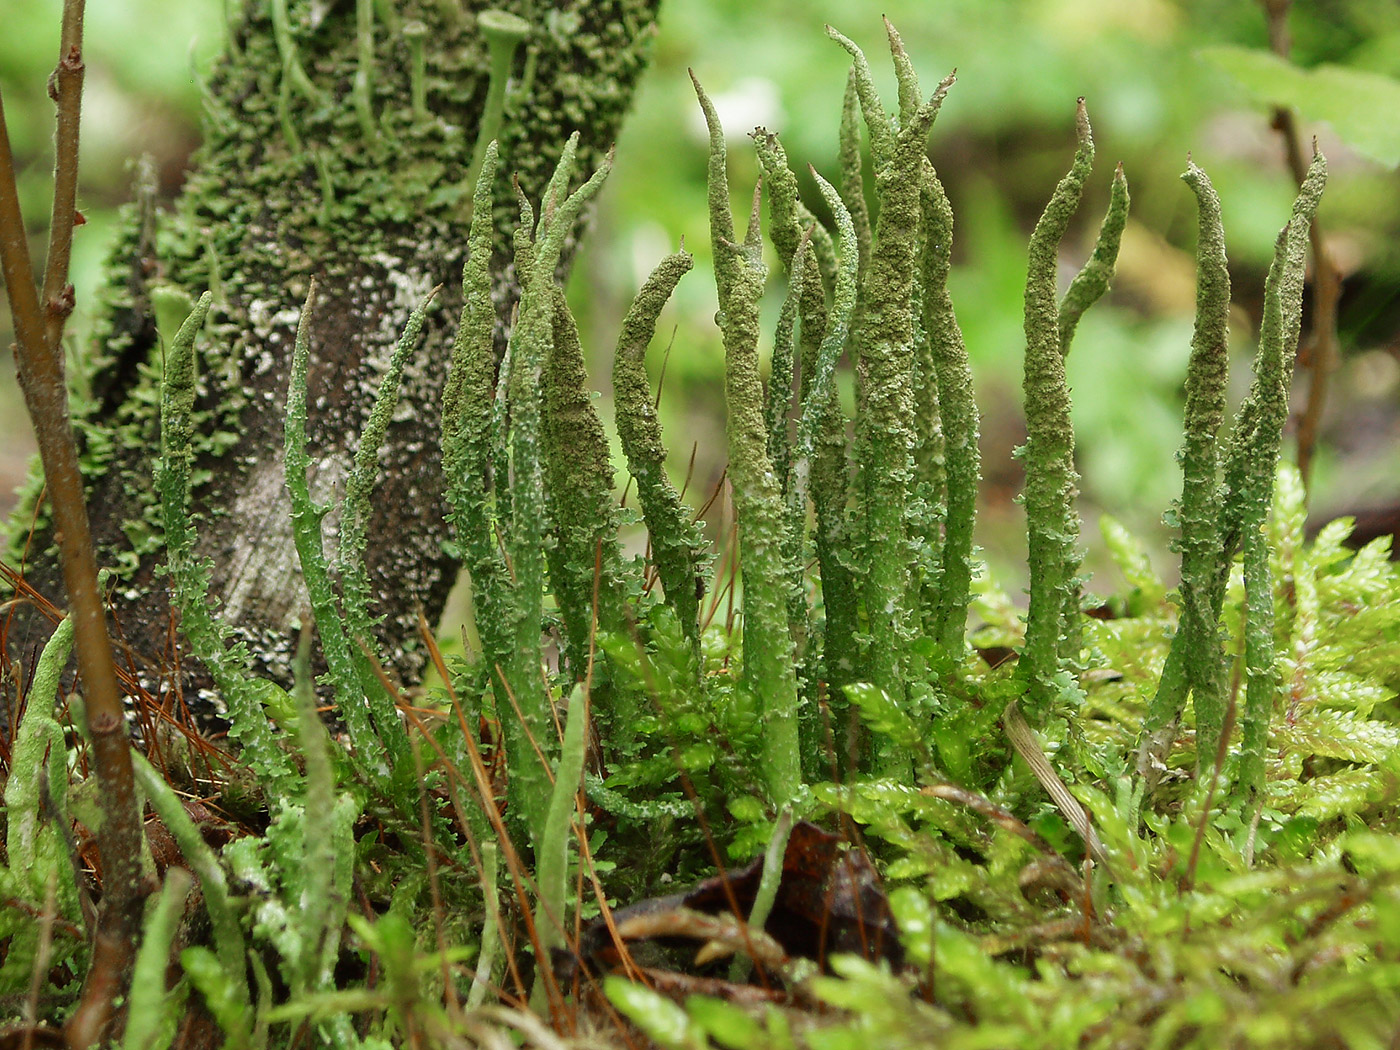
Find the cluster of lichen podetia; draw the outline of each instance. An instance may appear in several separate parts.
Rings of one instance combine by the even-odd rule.
[[[953,217],[925,143],[952,76],[925,100],[897,33],[888,29],[900,95],[897,115],[883,109],[862,51],[830,30],[854,60],[842,118],[840,186],[816,179],[837,224],[836,240],[806,211],[776,135],[755,133],[763,180],[741,240],[730,214],[723,129],[704,91],[695,84],[710,132],[709,190],[711,231],[726,361],[729,460],[742,570],[742,689],[760,713],[761,778],[773,807],[788,805],[823,767],[816,693],[866,682],[916,719],[957,700],[973,565],[972,527],[979,468],[970,365],[947,290]],[[495,361],[489,266],[495,147],[483,149],[463,280],[464,305],[443,402],[442,446],[455,539],[472,578],[483,675],[505,738],[511,801],[525,843],[544,849],[558,746],[542,643],[545,590],[554,595],[562,622],[560,672],[570,682],[589,681],[604,748],[626,757],[640,748],[632,727],[644,695],[610,673],[596,633],[622,634],[642,620],[640,566],[622,559],[606,436],[591,402],[577,330],[554,275],[566,235],[607,174],[608,162],[571,194],[574,148],[570,141],[536,213],[522,195],[514,261],[523,294],[504,362]],[[1193,164],[1184,177],[1201,202],[1200,301],[1188,377],[1181,528],[1182,622],[1145,724],[1141,767],[1146,784],[1190,695],[1195,698],[1199,766],[1209,768],[1225,726],[1227,662],[1219,617],[1233,554],[1244,547],[1246,618],[1243,788],[1258,788],[1274,687],[1267,550],[1260,528],[1270,497],[1286,406],[1287,351],[1296,344],[1307,229],[1326,175],[1317,155],[1271,269],[1255,381],[1223,453],[1215,437],[1223,415],[1229,292],[1218,203],[1203,172]],[[1094,253],[1062,299],[1056,291],[1057,250],[1092,168],[1093,143],[1082,99],[1077,116],[1078,150],[1031,238],[1026,296],[1026,509],[1029,529],[1030,605],[1019,666],[1020,704],[1033,723],[1075,700],[1081,611],[1074,447],[1064,363],[1079,316],[1107,290],[1129,204],[1120,166]],[[386,790],[412,773],[410,748],[388,693],[374,672],[363,561],[363,527],[377,446],[392,408],[399,366],[414,346],[426,302],[405,330],[362,443],[342,514],[339,608],[321,547],[320,517],[306,489],[304,447],[306,339],[299,334],[288,407],[287,464],[300,555],[356,770]],[[665,475],[662,437],[642,360],[660,310],[692,261],[683,250],[660,263],[628,311],[613,363],[617,423],[664,593],[692,649],[699,690],[699,590],[707,557],[691,515]],[[244,654],[224,651],[185,518],[193,339],[209,305],[205,296],[177,337],[167,359],[159,484],[178,607],[186,636],[223,691],[246,755],[275,797],[290,773],[267,713],[278,691],[243,674]],[[759,304],[767,277],[761,250],[760,200],[769,198],[771,239],[789,274],[767,385],[760,374]],[[856,373],[855,447],[850,449],[833,375],[844,352]],[[869,767],[891,777],[910,771],[909,750],[878,736]],[[857,111],[869,132],[877,207],[873,228],[864,200]],[[814,553],[821,603],[808,603],[804,568]]]

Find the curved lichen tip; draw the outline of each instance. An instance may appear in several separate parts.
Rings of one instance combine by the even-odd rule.
[[[715,108],[693,69],[688,67],[687,71],[695,90],[705,118],[712,149],[718,145],[722,147],[724,143],[722,126]]]
[[[827,24],[827,35],[851,55],[856,89],[870,134],[872,154],[880,164],[889,158],[892,145],[893,129],[879,97],[868,61],[862,50],[854,41]]]
[[[951,87],[956,81],[956,69],[942,79],[929,99],[920,106],[908,122],[910,133],[922,140],[932,126]]]
[[[536,239],[542,239],[567,188],[573,173],[575,160],[580,139],[579,131],[575,131],[567,139],[553,173],[547,185],[541,200],[539,216],[539,224],[535,232]]]
[[[727,161],[723,129],[717,111],[700,82],[693,69],[687,69],[704,115],[709,135],[709,158],[707,168],[707,192],[712,244],[716,246],[733,241],[734,235],[733,218],[728,200]]]
[[[489,196],[491,185],[493,184],[499,157],[499,142],[498,138],[492,138],[487,144],[484,149],[481,169],[478,175],[478,180],[474,190],[474,197],[478,197],[484,192]]]
[[[901,124],[906,124],[913,119],[920,108],[922,100],[917,74],[897,30],[887,16],[882,16],[886,31],[898,86],[899,112]]]
[[[760,245],[761,239],[761,210],[763,181],[761,175],[756,182],[753,194],[750,212],[744,240],[744,247],[756,250]]]
[[[1314,154],[1296,199],[1292,213],[1294,218],[1305,218],[1310,223],[1320,202],[1328,175],[1326,159],[1314,140]]]

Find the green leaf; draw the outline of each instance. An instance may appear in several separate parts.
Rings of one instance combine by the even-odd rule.
[[[704,996],[688,996],[685,1005],[692,1022],[700,1027],[723,1046],[739,1050],[752,1050],[766,1045],[766,1033],[755,1019],[739,1007],[718,999]]]
[[[610,1002],[648,1037],[663,1047],[680,1049],[706,1045],[703,1033],[699,1032],[682,1008],[648,988],[610,974],[605,980],[604,990]]]
[[[1268,52],[1236,46],[1221,46],[1202,49],[1198,55],[1227,72],[1260,103],[1291,107],[1308,121],[1326,121],[1353,149],[1391,168],[1400,163],[1400,126],[1393,118],[1400,109],[1400,80],[1375,73],[1333,65],[1322,65],[1309,70],[1301,69]]]

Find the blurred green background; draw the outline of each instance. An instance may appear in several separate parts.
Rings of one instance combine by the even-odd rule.
[[[957,215],[953,297],[977,374],[987,481],[979,538],[997,575],[1014,590],[1024,546],[1012,449],[1022,438],[1019,390],[1025,244],[1036,217],[1072,154],[1075,97],[1086,96],[1100,158],[1078,221],[1065,244],[1065,279],[1083,262],[1105,205],[1114,161],[1124,162],[1134,205],[1112,294],[1084,320],[1070,359],[1088,544],[1096,548],[1092,520],[1105,509],[1165,551],[1162,511],[1179,490],[1180,399],[1194,304],[1195,204],[1179,177],[1189,154],[1209,172],[1222,198],[1236,300],[1236,385],[1243,393],[1272,242],[1288,212],[1294,190],[1267,107],[1200,50],[1218,44],[1268,49],[1265,16],[1255,0],[880,0],[665,0],[653,60],[618,146],[617,163],[574,271],[570,291],[605,399],[612,342],[630,296],[656,262],[683,239],[702,264],[684,280],[659,329],[654,367],[671,343],[661,407],[675,470],[683,475],[694,448],[693,504],[701,503],[723,468],[722,360],[707,258],[704,130],[685,69],[691,66],[715,99],[729,135],[735,209],[745,209],[758,170],[745,136],[757,124],[779,132],[810,204],[818,200],[806,163],[835,178],[838,117],[849,58],[822,31],[828,21],[865,47],[887,99],[895,97],[880,14],[895,22],[928,90],[953,66],[959,74],[935,128],[930,149]],[[1333,172],[1319,218],[1345,279],[1340,321],[1343,359],[1335,377],[1312,501],[1319,513],[1347,510],[1400,498],[1400,194],[1395,171],[1353,133],[1304,119],[1304,135],[1318,135]],[[153,154],[165,197],[176,194],[200,127],[199,79],[221,47],[225,0],[92,0],[88,10],[81,205],[89,223],[78,231],[74,268],[80,303],[71,338],[81,346],[116,207],[129,197],[132,158]],[[51,110],[43,86],[56,55],[60,0],[4,0],[0,80],[36,249],[47,219]],[[1400,6],[1388,0],[1298,2],[1290,17],[1294,62],[1303,69],[1329,64],[1400,78]],[[0,391],[0,490],[18,483],[29,446],[8,360]],[[1356,114],[1380,125],[1379,139],[1400,129],[1400,109]],[[1103,575],[1094,588],[1106,592],[1119,582]],[[8,345],[8,319],[0,313],[0,338]]]

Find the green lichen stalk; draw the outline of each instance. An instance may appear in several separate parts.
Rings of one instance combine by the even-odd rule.
[[[844,426],[840,427],[840,448],[828,445],[832,417],[841,420],[835,381],[836,365],[848,341],[857,298],[859,249],[857,229],[837,190],[813,170],[813,174],[838,226],[840,253],[832,306],[819,350],[815,356],[805,387],[788,490],[789,528],[800,533],[805,521],[807,495],[812,492],[816,515],[816,548],[822,572],[822,587],[827,619],[823,657],[827,682],[838,686],[848,681],[853,665],[837,666],[852,640],[839,634],[849,624],[854,626],[856,614],[854,590],[849,589],[850,574],[835,558],[836,550],[829,546],[840,520],[839,508],[816,497],[823,480],[823,455],[828,455],[844,468]],[[843,575],[828,576],[826,554]],[[799,556],[805,562],[805,550]]]
[[[799,361],[801,399],[807,401],[818,369],[818,358],[828,321],[822,258],[829,252],[822,247],[830,238],[826,231],[812,220],[798,197],[797,182],[778,136],[757,128],[753,136],[770,208],[769,237],[788,271],[789,291],[775,344],[768,405],[771,456],[788,501],[788,562],[792,581],[789,594],[789,620],[797,643],[803,681],[809,687],[820,677],[831,679],[814,665],[816,654],[808,651],[809,614],[803,581],[805,569],[806,487],[810,464],[803,468],[803,493],[794,497],[791,478],[792,457],[787,440],[792,358],[789,324],[795,316],[799,321],[797,357]],[[845,435],[836,388],[829,384],[820,419],[835,413],[840,444],[837,454],[844,467]],[[843,518],[844,490],[817,510],[818,532],[822,532],[824,520]],[[823,571],[823,591],[834,595],[841,606],[841,581],[834,572],[829,583]],[[844,638],[852,638],[856,623],[854,590],[847,584],[851,617]],[[803,721],[809,737],[818,730],[814,718]],[[804,739],[803,754],[814,754],[820,749]],[[815,716],[815,706],[803,710]]]
[[[338,610],[323,547],[322,521],[332,507],[315,503],[310,493],[306,474],[311,463],[306,448],[306,388],[309,357],[309,334],[316,294],[316,282],[312,280],[298,326],[288,387],[285,427],[285,482],[291,501],[294,539],[337,703],[337,711],[348,732],[356,761],[379,783],[387,784],[391,770],[383,741],[375,731]]]
[[[972,547],[978,485],[980,481],[979,415],[974,395],[971,365],[947,286],[951,262],[953,215],[949,201],[930,161],[922,166],[921,205],[924,227],[921,269],[923,322],[929,343],[938,391],[938,409],[942,427],[945,488],[944,532],[938,592],[927,631],[955,661],[962,650],[973,568]]]
[[[375,726],[387,749],[392,767],[406,770],[409,757],[407,738],[393,701],[374,670],[374,662],[380,661],[372,631],[375,621],[370,617],[371,588],[365,561],[370,502],[378,471],[378,456],[399,400],[399,388],[404,367],[418,342],[430,304],[441,289],[434,288],[411,315],[392,354],[361,437],[347,481],[341,517],[338,556],[345,630],[361,687],[368,698]]]
[[[541,626],[546,557],[541,538],[550,533],[544,483],[541,389],[554,338],[556,270],[565,239],[582,208],[597,192],[611,167],[608,160],[573,194],[558,204],[572,171],[577,140],[575,135],[567,144],[541,206],[534,247],[516,257],[528,261],[518,318],[511,340],[512,359],[508,387],[511,422],[511,522],[507,541],[515,593],[514,636],[507,677],[518,715],[513,710],[498,711],[503,722],[511,771],[511,800],[514,811],[522,815],[533,844],[542,841],[550,773],[539,760],[536,747],[548,754],[554,733],[541,666]]]
[[[1228,324],[1230,285],[1219,199],[1206,173],[1192,162],[1182,177],[1197,197],[1199,213],[1196,320],[1185,386],[1184,443],[1180,454],[1184,486],[1175,516],[1181,532],[1177,547],[1181,554],[1180,624],[1157,690],[1144,720],[1139,769],[1150,789],[1170,743],[1189,692],[1194,694],[1198,720],[1219,726],[1224,720],[1226,664],[1218,623],[1222,592],[1217,588],[1220,542],[1219,531],[1221,503],[1218,432],[1224,418],[1228,378]]]
[[[714,107],[691,73],[709,130],[708,200],[722,333],[726,354],[725,385],[730,478],[739,530],[743,592],[744,685],[761,704],[763,724],[763,776],[772,804],[780,805],[791,798],[801,781],[794,646],[788,628],[787,601],[788,578],[784,556],[786,527],[781,490],[768,455],[763,389],[759,371],[759,305],[767,273],[761,255],[757,192],[744,241],[737,244],[729,205],[724,136]]]
[[[1122,235],[1128,217],[1130,198],[1121,163],[1116,166],[1110,194],[1110,202],[1090,257],[1073,280],[1061,301],[1058,314],[1061,353],[1067,357],[1080,317],[1106,293],[1113,276]],[[1064,612],[1065,641],[1061,651],[1063,657],[1078,654],[1082,644],[1082,618],[1079,614],[1079,590],[1083,580],[1078,577],[1081,559],[1077,546],[1072,546],[1067,553],[1065,573],[1069,585]]]
[[[873,240],[872,227],[864,186],[862,153],[860,147],[860,115],[856,73],[853,68],[848,74],[839,129],[840,187],[842,199],[851,215],[856,229],[861,273],[867,268]]]
[[[1281,233],[1265,287],[1264,309],[1252,388],[1240,410],[1227,459],[1224,503],[1239,517],[1226,523],[1222,531],[1229,552],[1237,535],[1243,551],[1245,590],[1245,661],[1247,680],[1244,708],[1240,718],[1242,758],[1238,789],[1251,796],[1263,788],[1265,744],[1278,686],[1273,628],[1273,605],[1268,546],[1262,527],[1271,501],[1283,428],[1287,420],[1289,384],[1301,326],[1301,306],[1310,226],[1325,187],[1327,172],[1325,157],[1317,150],[1293,207],[1291,219]],[[1214,736],[1203,735],[1198,708],[1198,768],[1212,761],[1220,729],[1211,725]],[[1229,564],[1225,562],[1217,578],[1222,580]]]
[[[856,364],[862,399],[857,420],[857,457],[864,528],[863,554],[867,567],[863,579],[863,599],[870,641],[867,664],[870,681],[897,701],[904,697],[904,665],[909,643],[910,581],[907,516],[913,483],[915,357],[914,279],[921,220],[920,177],[927,136],[953,78],[944,79],[932,96],[897,125],[883,109],[865,56],[853,42],[828,27],[828,33],[853,57],[856,90],[869,132],[875,167],[879,213],[869,267],[862,276],[862,313]],[[888,27],[903,99],[918,90],[897,34]],[[877,763],[889,773],[903,766],[886,744]]]
[[[624,625],[621,557],[617,539],[618,526],[608,441],[590,395],[580,337],[561,288],[555,287],[553,337],[545,362],[542,427],[544,473],[555,540],[549,552],[551,586],[564,623],[564,655],[575,680],[582,680],[587,668],[592,617],[596,613],[598,629],[616,631]],[[627,733],[625,725],[616,725],[618,732]],[[618,713],[602,711],[606,718]]]
[[[192,653],[205,665],[219,690],[227,709],[230,724],[229,735],[243,746],[245,760],[256,770],[267,794],[273,799],[285,791],[294,771],[262,706],[263,683],[249,674],[249,657],[245,645],[224,646],[224,632],[212,612],[209,592],[211,565],[195,556],[195,534],[188,511],[191,466],[194,459],[191,418],[196,396],[195,339],[212,305],[212,293],[204,293],[167,348],[161,387],[161,454],[155,463],[154,486],[161,503],[167,564],[181,629]]]
[[[766,391],[765,414],[768,426],[768,453],[781,484],[785,487],[791,456],[789,421],[793,398],[792,389],[796,371],[799,303],[803,293],[811,237],[803,236],[795,253],[789,257],[787,267],[792,274],[776,328],[770,365],[770,376]]]
[[[1076,328],[1083,314],[1105,294],[1113,277],[1122,236],[1129,213],[1130,197],[1123,169],[1121,162],[1116,167],[1110,195],[1110,202],[1090,257],[1072,281],[1060,305],[1058,319],[1062,354],[1068,354]]]
[[[661,428],[644,365],[646,349],[652,337],[659,314],[682,276],[693,267],[693,257],[682,248],[659,263],[637,294],[623,320],[616,347],[612,373],[616,425],[629,470],[637,485],[638,498],[650,540],[652,556],[667,602],[675,611],[686,637],[690,640],[698,669],[700,665],[699,602],[703,587],[704,543],[691,514],[666,476]]]
[[[804,549],[806,507],[804,498],[794,501],[790,472],[793,451],[789,441],[788,418],[792,396],[793,364],[796,348],[796,324],[800,301],[807,286],[810,236],[804,233],[789,264],[791,275],[776,331],[771,374],[768,390],[769,457],[789,509],[785,541],[785,558],[788,564],[789,584],[788,600],[789,622],[799,666],[805,660],[809,617],[804,585],[805,569]]]
[[[823,675],[836,696],[841,686],[857,680],[861,664],[857,575],[849,561],[849,537],[853,531],[847,512],[850,467],[845,421],[836,392],[821,411],[812,470],[811,494],[816,522],[815,542],[826,622],[823,639]],[[848,73],[840,126],[840,194],[855,229],[858,274],[868,268],[872,237],[869,212],[864,190],[858,101],[855,72]],[[860,301],[858,284],[847,341],[854,345],[860,325]]]
[[[467,259],[462,270],[463,307],[452,350],[452,362],[442,401],[442,447],[446,489],[454,535],[471,577],[476,625],[490,682],[500,686],[499,671],[509,663],[510,632],[507,620],[506,569],[497,540],[498,528],[491,492],[497,445],[495,358],[493,337],[496,315],[491,296],[492,213],[491,190],[496,172],[498,153],[494,140],[487,146],[475,189]],[[505,474],[495,475],[504,486]]]
[[[1068,618],[1077,614],[1077,581],[1071,566],[1077,565],[1078,517],[1073,504],[1077,489],[1073,460],[1074,440],[1060,334],[1056,284],[1058,246],[1077,207],[1093,161],[1094,149],[1084,99],[1079,99],[1076,124],[1078,145],[1071,169],[1061,181],[1031,235],[1025,303],[1026,354],[1023,385],[1028,439],[1020,452],[1024,460],[1026,477],[1023,500],[1027,516],[1030,596],[1025,643],[1017,671],[1028,684],[1031,717],[1043,716],[1051,698],[1051,680],[1059,670],[1061,658],[1076,655],[1067,651]]]

